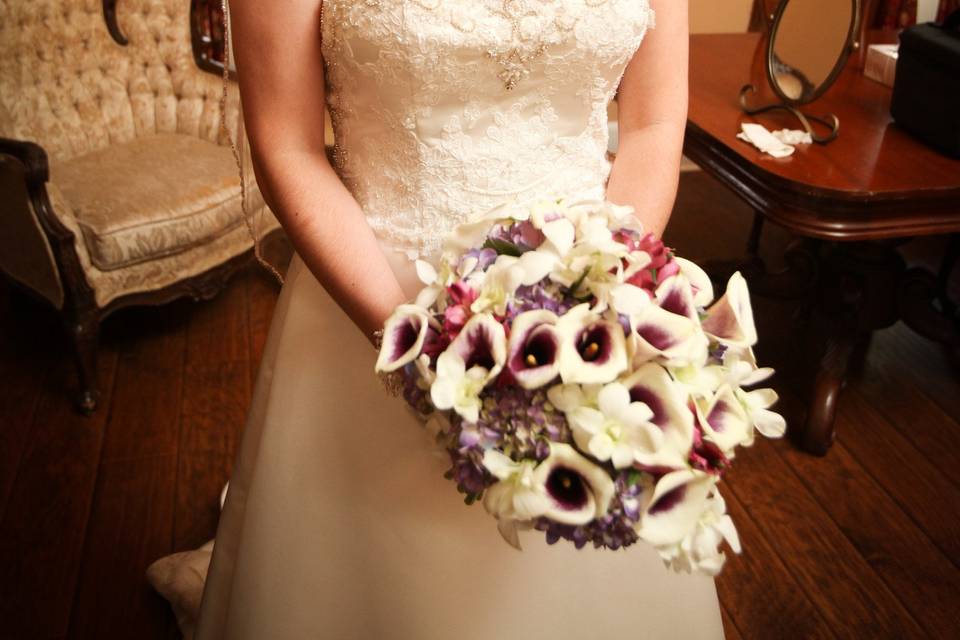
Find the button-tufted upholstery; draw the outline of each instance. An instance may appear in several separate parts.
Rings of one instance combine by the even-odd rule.
[[[189,281],[197,284],[175,290],[199,296],[211,293],[206,277],[235,262],[253,246],[242,212],[239,175],[229,145],[238,117],[238,93],[232,82],[224,101],[221,78],[198,69],[193,58],[190,29],[190,0],[117,0],[118,24],[130,43],[122,47],[110,37],[103,14],[102,0],[0,0],[0,269],[65,312],[72,332],[87,335],[105,313],[155,292],[157,302],[174,297],[174,288]],[[260,234],[279,227],[272,215],[257,214]],[[221,127],[221,109],[225,107],[228,132]],[[44,153],[19,141],[35,142]],[[247,201],[261,202],[254,193]]]

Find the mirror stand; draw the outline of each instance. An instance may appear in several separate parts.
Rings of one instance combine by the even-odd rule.
[[[811,137],[814,142],[820,144],[827,144],[838,136],[840,124],[838,119],[833,113],[822,117],[803,113],[797,107],[785,102],[776,103],[755,107],[748,106],[748,95],[758,92],[753,84],[747,84],[741,89],[739,99],[742,110],[749,115],[756,115],[775,110],[784,110],[793,114],[800,122],[803,128]],[[825,136],[819,135],[813,128],[811,121],[817,122],[831,131]]]

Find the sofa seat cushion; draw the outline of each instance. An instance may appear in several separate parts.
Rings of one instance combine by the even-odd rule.
[[[139,138],[51,166],[51,178],[58,186],[73,210],[92,261],[99,270],[108,271],[179,253],[212,241],[243,223],[238,170],[230,149],[195,137],[178,134],[157,134]]]

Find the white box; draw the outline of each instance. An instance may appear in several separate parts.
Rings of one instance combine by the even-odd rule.
[[[892,88],[895,80],[899,44],[876,44],[869,46],[863,73],[868,77]]]

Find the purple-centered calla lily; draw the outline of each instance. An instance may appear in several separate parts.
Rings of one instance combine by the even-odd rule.
[[[631,402],[643,402],[653,414],[650,419],[651,423],[660,429],[663,435],[656,448],[648,451],[635,451],[636,463],[648,468],[684,468],[694,441],[694,416],[688,407],[680,386],[675,383],[666,369],[655,363],[646,363],[628,377],[622,380],[622,384],[628,390]]]
[[[503,326],[489,313],[481,313],[470,317],[448,349],[458,354],[463,361],[467,371],[477,366],[487,371],[486,380],[491,380],[497,376],[502,369],[506,360],[506,338]]]
[[[717,445],[729,457],[735,447],[742,444],[751,444],[753,440],[752,427],[748,414],[732,388],[727,384],[723,384],[709,401],[700,398],[697,402],[698,419],[706,437]]]
[[[601,384],[611,382],[626,369],[628,364],[624,331],[619,323],[605,320],[590,310],[590,304],[581,304],[564,314],[557,322],[557,331],[561,338],[559,361],[560,373],[564,383]]]
[[[725,294],[707,310],[707,314],[702,323],[703,331],[723,344],[739,348],[752,347],[757,341],[757,334],[754,322],[747,283],[738,271],[729,279]]]
[[[680,366],[692,364],[701,365],[707,359],[709,342],[707,337],[699,327],[699,323],[689,317],[669,311],[656,304],[651,304],[642,308],[639,313],[631,317],[632,330],[630,340],[632,362],[636,364],[659,358],[675,366]]]
[[[663,309],[672,313],[688,318],[695,323],[700,322],[695,302],[694,292],[690,282],[683,274],[677,274],[666,279],[657,287],[656,294],[657,303]]]
[[[398,307],[385,323],[382,343],[376,365],[376,372],[390,372],[395,371],[416,359],[421,353],[429,324],[427,312],[421,306],[405,304]]]
[[[660,478],[645,503],[638,529],[639,536],[647,542],[656,546],[668,545],[678,543],[691,533],[709,507],[708,498],[716,483],[716,479],[712,475],[696,470],[689,469],[671,472]]]
[[[535,389],[546,385],[558,376],[560,368],[559,358],[560,344],[560,337],[555,326],[558,319],[555,314],[547,310],[534,310],[520,314],[513,319],[508,349],[507,366],[519,385],[525,389]]]
[[[533,476],[534,483],[542,488],[547,498],[547,507],[543,516],[556,522],[575,526],[585,524],[607,513],[615,491],[614,483],[606,471],[580,454],[570,445],[558,443],[550,443],[550,456],[535,469]]]

